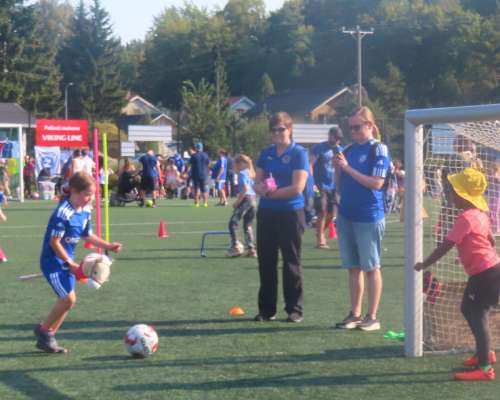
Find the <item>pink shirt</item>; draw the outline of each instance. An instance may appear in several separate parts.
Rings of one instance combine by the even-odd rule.
[[[480,210],[473,208],[464,211],[458,215],[452,228],[449,232],[446,239],[455,243],[457,247],[460,259],[464,267],[466,273],[470,276],[475,275],[483,271],[500,263],[500,258],[488,239],[488,235],[490,231],[490,224],[488,215]]]

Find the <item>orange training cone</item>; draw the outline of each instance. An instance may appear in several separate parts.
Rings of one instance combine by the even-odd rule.
[[[328,238],[331,240],[336,238],[337,236],[334,222],[330,220],[328,234]]]
[[[7,260],[6,254],[4,252],[2,248],[0,248],[0,262],[6,262]]]
[[[245,311],[240,307],[233,307],[229,310],[229,314],[232,316],[240,316],[245,315]]]
[[[94,249],[94,246],[89,242],[85,242],[84,247],[86,249]]]
[[[158,231],[158,238],[165,238],[169,237],[168,231],[167,230],[165,222],[162,220],[161,219]]]

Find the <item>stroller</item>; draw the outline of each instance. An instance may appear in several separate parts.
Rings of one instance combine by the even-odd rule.
[[[110,197],[110,206],[125,206],[127,203],[136,201],[140,202],[139,192],[138,190],[140,182],[140,178],[139,174],[128,171],[124,171],[120,176],[118,182],[118,186],[117,191],[112,193]]]

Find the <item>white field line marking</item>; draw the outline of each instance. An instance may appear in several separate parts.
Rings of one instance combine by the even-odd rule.
[[[121,232],[112,233],[114,238],[118,237],[127,236],[146,236],[155,237],[157,236],[155,232],[147,233],[146,232],[142,233],[136,233],[128,232],[130,233]],[[34,238],[41,238],[45,235],[41,234],[29,235],[24,234],[22,235],[0,235],[0,239]],[[189,232],[169,232],[170,234],[181,235],[202,235],[207,231],[191,231]]]
[[[183,221],[171,222],[166,225],[203,224],[223,223],[219,220],[217,221],[203,221],[197,222],[191,221],[187,222]],[[156,236],[155,232],[151,233],[136,233],[128,232],[130,233],[120,232],[113,232],[114,237],[121,236]],[[13,238],[40,238],[44,236],[43,234],[39,234],[31,235],[24,234],[22,235],[0,235],[0,238],[4,239]],[[159,224],[156,222],[152,223],[148,222],[144,222],[142,223],[126,223],[110,224],[110,227],[115,226],[126,226],[155,225]],[[188,235],[203,234],[207,231],[187,231],[183,232],[173,232],[177,235]],[[37,226],[25,226],[9,227],[12,229],[19,228],[17,229],[36,228],[46,228],[43,226]],[[390,219],[386,220],[386,224],[402,223],[397,219]],[[2,230],[7,227],[2,226]]]
[[[220,223],[225,222],[220,220],[204,221],[177,221],[169,222],[164,219],[167,225],[192,225],[201,224],[199,225],[208,224]],[[117,226],[130,226],[153,225],[158,225],[159,222],[132,222],[128,223],[110,223],[110,227]],[[33,229],[38,228],[43,229],[47,227],[44,225],[18,225],[16,226],[2,226],[2,230],[7,229]],[[101,225],[104,226],[104,224]]]

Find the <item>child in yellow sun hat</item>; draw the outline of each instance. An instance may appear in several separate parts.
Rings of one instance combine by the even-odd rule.
[[[417,263],[414,268],[419,272],[435,263],[456,245],[460,259],[469,278],[465,290],[461,306],[461,310],[474,336],[476,344],[476,354],[464,361],[464,365],[474,368],[463,372],[456,373],[454,377],[458,380],[495,380],[495,372],[492,366],[496,361],[496,353],[490,350],[491,341],[488,320],[490,308],[498,304],[500,292],[500,258],[496,252],[494,238],[490,230],[490,220],[487,214],[488,208],[487,202],[483,196],[487,186],[485,175],[473,168],[466,168],[460,173],[451,175],[447,177],[453,189],[453,199],[456,207],[462,210],[456,218],[453,226],[442,243],[422,262]]]

